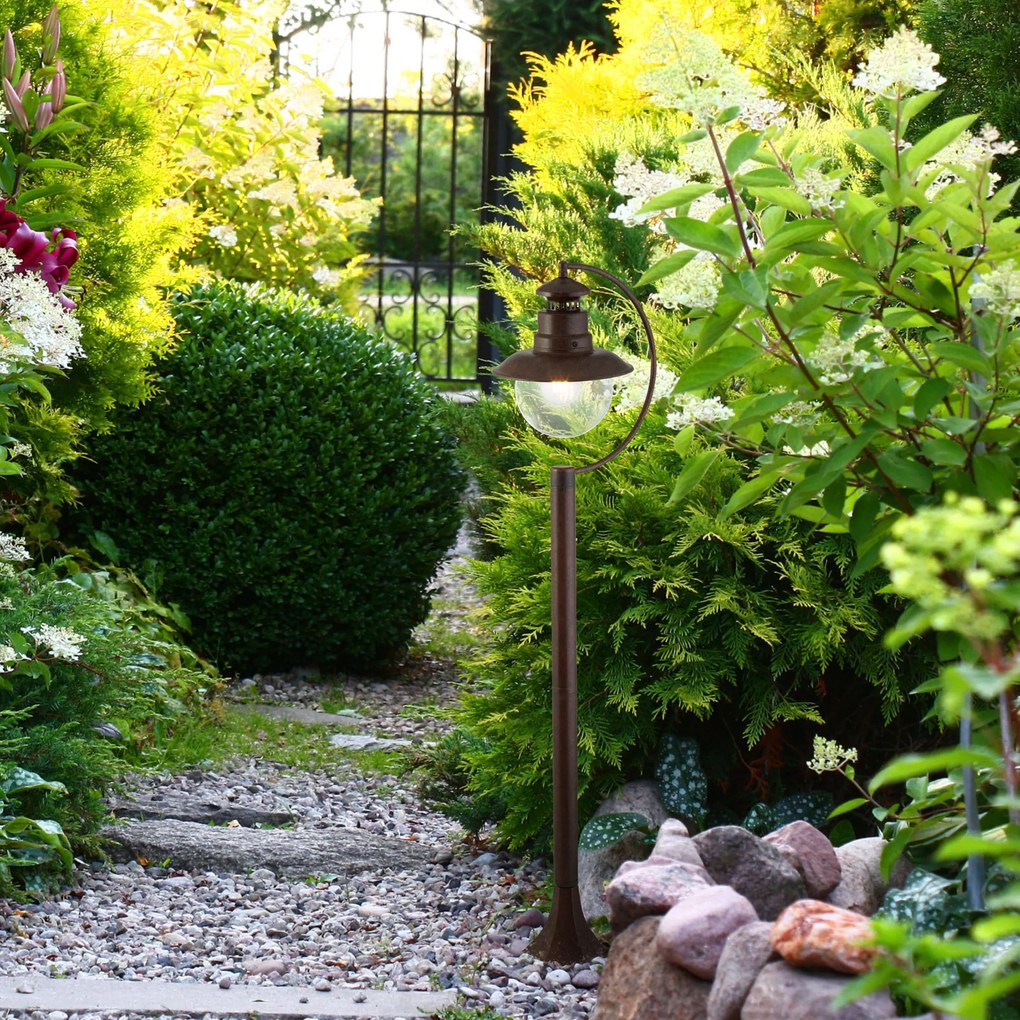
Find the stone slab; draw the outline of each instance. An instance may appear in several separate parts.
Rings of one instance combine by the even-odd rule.
[[[273,829],[220,828],[191,822],[164,819],[107,826],[100,834],[114,844],[109,850],[114,860],[123,861],[141,857],[157,864],[167,860],[173,868],[228,874],[245,873],[262,866],[284,876],[301,878],[317,874],[349,874],[387,869],[403,870],[420,867],[431,862],[437,850],[412,841],[351,829],[337,828],[281,830]]]
[[[56,979],[32,975],[0,976],[0,1008],[27,1012],[60,1010],[69,1013],[85,1011],[129,1011],[145,1014],[239,1015],[249,1017],[315,1017],[325,1020],[366,1017],[380,1018],[413,1017],[430,1014],[456,1003],[456,991],[410,992],[340,989],[320,993],[310,987],[239,985],[225,990],[205,983],[72,978]],[[18,993],[17,987],[32,988],[31,994]]]
[[[268,810],[241,804],[210,799],[196,801],[192,795],[183,791],[167,791],[162,793],[150,793],[138,794],[128,797],[109,797],[106,802],[109,810],[117,818],[139,820],[174,819],[199,823],[225,825],[233,821],[246,828],[282,826],[297,821],[297,816],[293,812],[281,810]]]
[[[365,734],[359,734],[337,733],[328,738],[331,745],[342,750],[367,751],[393,750],[413,745],[409,739],[378,737]]]
[[[247,703],[237,703],[235,707],[239,710],[259,714],[271,718],[287,720],[309,725],[330,727],[335,726],[357,727],[364,725],[369,721],[357,715],[332,713],[292,706],[273,704]]]

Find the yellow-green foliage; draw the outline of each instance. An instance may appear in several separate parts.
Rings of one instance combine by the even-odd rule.
[[[356,252],[350,235],[369,224],[375,205],[360,198],[352,180],[336,174],[331,159],[319,157],[319,129],[327,90],[323,84],[296,73],[275,83],[270,58],[274,48],[273,29],[286,4],[279,0],[243,4],[220,0],[199,6],[182,0],[139,2],[120,0],[115,5],[113,34],[121,51],[134,55],[136,101],[155,110],[162,124],[172,196],[187,204],[200,224],[199,237],[186,259],[221,276],[307,290],[323,299],[352,299],[357,268],[346,264]]]

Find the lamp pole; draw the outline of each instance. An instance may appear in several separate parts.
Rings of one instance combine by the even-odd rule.
[[[631,367],[609,352],[593,348],[587,328],[587,313],[580,309],[579,298],[588,291],[567,275],[569,271],[591,273],[612,282],[636,308],[647,336],[650,364],[649,379],[644,402],[629,433],[608,455],[586,466],[552,466],[550,484],[551,522],[551,569],[553,784],[553,899],[548,921],[529,947],[537,957],[566,964],[589,960],[604,948],[583,915],[578,884],[578,793],[576,600],[576,477],[609,463],[628,446],[637,433],[653,401],[657,361],[654,337],[645,310],[632,290],[615,276],[590,264],[561,262],[559,278],[539,288],[551,305],[540,317],[533,350],[518,352],[495,369],[493,375],[518,381],[518,402],[523,405],[521,383],[531,386],[575,384],[581,400],[581,387],[631,372]],[[590,413],[584,427],[565,425],[547,435],[578,435],[594,426],[608,410],[608,398],[600,412]],[[543,432],[548,420],[531,416],[528,420]]]

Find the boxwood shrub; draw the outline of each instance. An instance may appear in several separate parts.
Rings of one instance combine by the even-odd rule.
[[[281,669],[296,665],[366,667],[397,653],[428,610],[427,586],[458,528],[463,475],[452,454],[452,441],[434,420],[431,390],[402,353],[337,312],[286,292],[230,283],[210,283],[176,299],[174,313],[183,338],[177,350],[159,366],[158,396],[115,420],[115,430],[92,441],[92,463],[80,478],[88,526],[111,535],[125,559],[154,580],[160,596],[179,604],[191,618],[194,645],[222,668],[238,671]]]

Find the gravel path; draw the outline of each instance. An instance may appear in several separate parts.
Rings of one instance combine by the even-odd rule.
[[[332,987],[419,990],[458,988],[465,1007],[488,1008],[502,1016],[583,1018],[592,1014],[601,960],[565,969],[533,959],[526,950],[536,912],[528,909],[546,875],[543,861],[527,862],[467,843],[455,823],[421,805],[408,775],[362,775],[353,763],[308,773],[260,759],[247,759],[216,771],[134,778],[134,789],[146,792],[175,788],[192,797],[213,796],[271,810],[290,810],[303,828],[356,828],[404,838],[435,848],[431,863],[413,870],[346,877],[319,875],[298,883],[262,869],[243,875],[180,872],[136,863],[84,870],[80,888],[33,906],[0,902],[0,973],[24,975],[82,975],[132,981],[154,978],[221,985],[266,984],[293,986],[309,994],[309,1016],[314,1016],[314,992]],[[419,740],[433,736],[446,724],[433,713],[456,697],[456,677],[449,663],[425,657],[399,680],[347,677],[339,685],[365,721],[359,729]],[[300,672],[285,676],[253,677],[235,691],[244,698],[319,708],[323,691]],[[457,621],[473,596],[451,568],[440,576],[442,606]],[[9,1020],[68,1020],[66,1014],[6,1012]],[[136,1014],[71,1014],[72,1020],[134,1020]],[[409,714],[408,705],[427,706]]]

